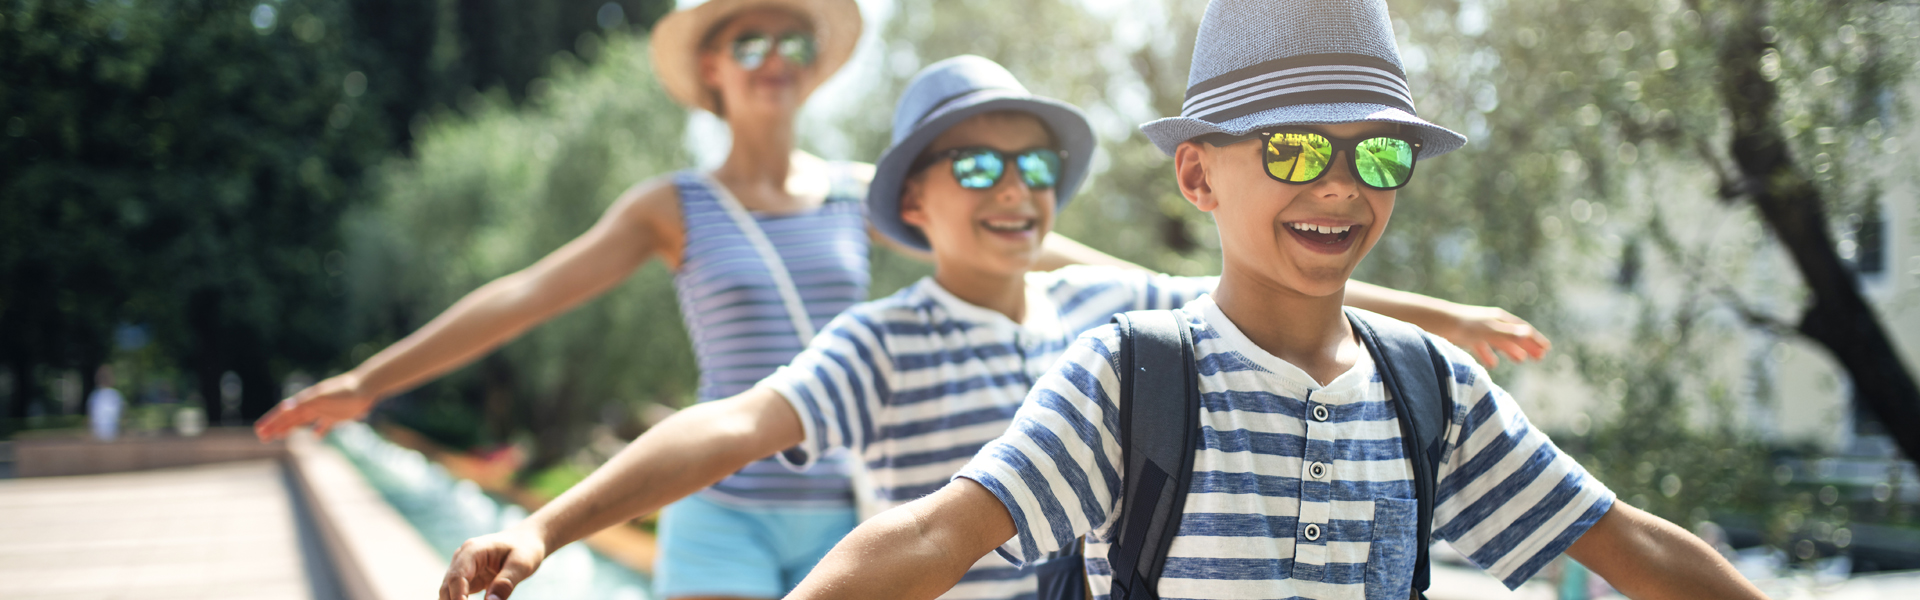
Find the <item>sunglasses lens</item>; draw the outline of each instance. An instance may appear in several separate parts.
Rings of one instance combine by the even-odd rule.
[[[1291,182],[1306,182],[1317,178],[1327,167],[1332,153],[1330,141],[1325,137],[1311,133],[1284,132],[1271,134],[1265,139],[1264,160],[1269,173],[1276,179]]]
[[[1376,188],[1390,189],[1404,186],[1410,179],[1414,167],[1415,151],[1409,142],[1393,138],[1377,137],[1359,141],[1354,154],[1356,171],[1363,183]]]
[[[812,65],[817,56],[817,47],[812,36],[798,33],[790,33],[781,37],[777,49],[782,58],[798,66],[804,67]]]
[[[952,164],[953,173],[960,186],[967,189],[989,189],[1001,178],[1006,166],[998,153],[984,149],[966,152],[954,157]]]
[[[1015,157],[1025,183],[1030,189],[1047,189],[1057,184],[1061,168],[1061,158],[1057,151],[1049,149],[1038,149],[1023,153]]]
[[[735,62],[745,69],[752,70],[759,68],[772,48],[773,44],[772,40],[761,34],[748,34],[738,38],[733,42],[732,51]]]

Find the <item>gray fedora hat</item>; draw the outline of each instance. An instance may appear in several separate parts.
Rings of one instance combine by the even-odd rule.
[[[898,103],[893,118],[891,146],[882,154],[867,195],[868,220],[880,231],[900,244],[925,251],[931,249],[923,233],[900,219],[900,197],[911,166],[933,140],[955,124],[978,114],[999,111],[1017,111],[1035,115],[1047,126],[1064,158],[1063,172],[1055,186],[1056,208],[1064,207],[1085,178],[1094,147],[1094,135],[1083,113],[1076,106],[1032,94],[1004,67],[981,56],[961,55],[926,66],[911,80]]]
[[[1459,148],[1467,142],[1465,136],[1418,118],[1396,45],[1385,0],[1213,0],[1206,9],[1196,38],[1187,92],[1181,115],[1149,122],[1139,128],[1168,156],[1181,142],[1210,133],[1239,135],[1283,125],[1385,122],[1404,124],[1421,142],[1420,158],[1431,158]]]

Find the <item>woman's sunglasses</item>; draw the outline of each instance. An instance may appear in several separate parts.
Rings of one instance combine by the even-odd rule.
[[[817,46],[813,35],[800,32],[790,32],[781,34],[776,37],[760,32],[745,32],[732,41],[732,56],[737,64],[749,71],[757,69],[764,64],[769,55],[777,52],[784,60],[801,67],[811,66],[817,57]]]
[[[1022,180],[1028,188],[1037,190],[1052,188],[1058,183],[1062,166],[1062,153],[1051,148],[1033,148],[1011,154],[984,147],[964,147],[946,150],[923,157],[910,168],[909,174],[917,173],[933,164],[950,158],[954,177],[961,187],[967,189],[987,189],[992,187],[1005,175],[1009,162],[1020,171]]]
[[[1410,181],[1421,142],[1393,136],[1379,136],[1363,138],[1330,138],[1317,133],[1295,130],[1284,130],[1237,136],[1218,134],[1207,136],[1203,141],[1216,146],[1223,146],[1251,139],[1261,140],[1264,165],[1269,176],[1276,181],[1298,184],[1310,183],[1325,175],[1336,153],[1345,151],[1351,171],[1362,184],[1375,189],[1388,190],[1401,188]]]

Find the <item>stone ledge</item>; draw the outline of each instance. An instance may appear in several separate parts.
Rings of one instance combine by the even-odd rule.
[[[14,476],[22,478],[116,473],[247,460],[280,458],[287,452],[283,443],[260,443],[249,428],[214,428],[197,437],[181,437],[172,435],[128,436],[111,441],[98,441],[82,433],[63,432],[59,434],[23,434],[12,442]]]
[[[435,598],[447,561],[436,553],[409,523],[372,488],[344,456],[303,430],[296,432],[286,444],[289,465],[301,495],[306,500],[340,582],[340,588],[347,600],[396,600]]]

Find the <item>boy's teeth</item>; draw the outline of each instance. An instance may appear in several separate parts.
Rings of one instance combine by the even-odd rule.
[[[1324,234],[1332,234],[1345,233],[1351,229],[1352,225],[1334,227],[1324,226],[1320,226],[1302,223],[1291,223],[1290,226],[1300,231]]]
[[[1020,220],[988,220],[984,222],[989,229],[1011,231],[1019,231],[1028,229],[1033,225],[1033,220],[1029,219],[1024,219]]]

